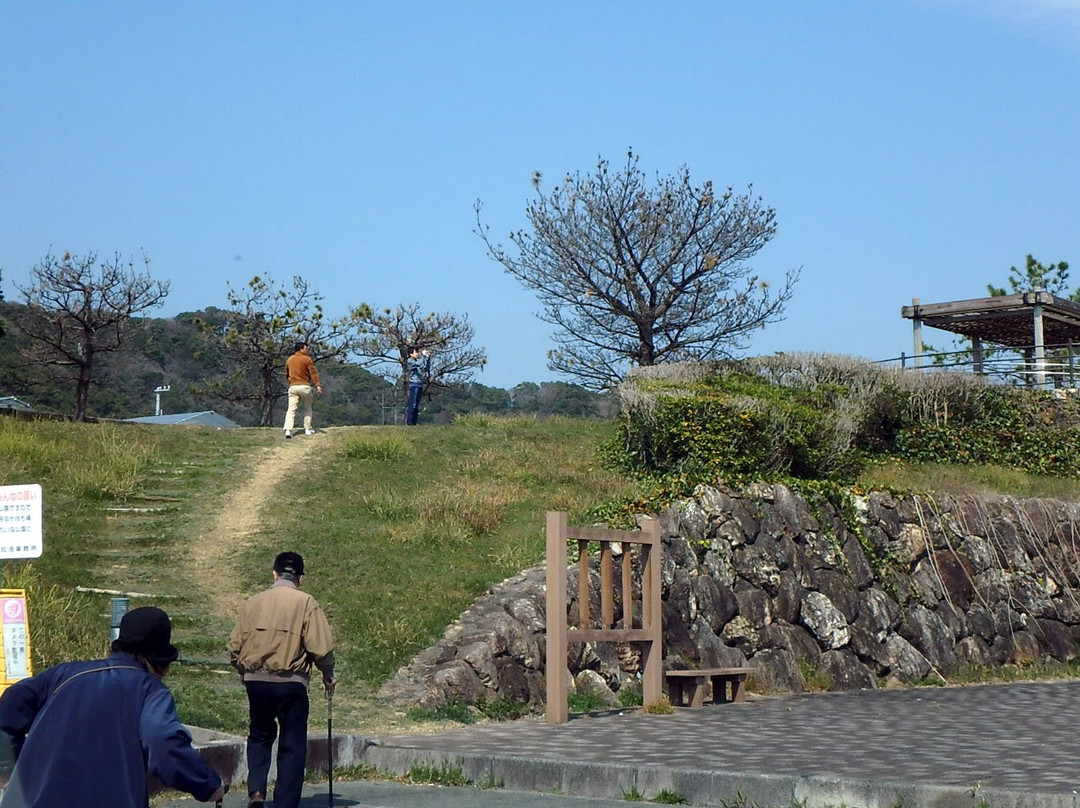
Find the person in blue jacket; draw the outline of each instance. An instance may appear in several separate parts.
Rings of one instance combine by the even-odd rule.
[[[155,607],[141,607],[125,613],[108,659],[63,663],[10,686],[0,698],[0,739],[10,742],[15,764],[0,804],[4,808],[56,808],[63,805],[84,808],[148,808],[148,773],[167,786],[191,794],[200,801],[220,801],[226,791],[220,778],[193,748],[191,735],[178,718],[171,693],[161,680],[179,652],[171,643],[171,624],[166,612]]]
[[[408,396],[406,411],[406,425],[417,425],[420,405],[425,383],[430,372],[431,358],[430,351],[412,345],[409,349],[407,364]]]

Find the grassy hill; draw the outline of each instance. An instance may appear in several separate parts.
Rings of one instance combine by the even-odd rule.
[[[339,670],[344,683],[335,698],[335,722],[344,729],[395,720],[371,695],[401,664],[432,642],[483,590],[543,558],[545,510],[560,509],[581,520],[590,508],[630,491],[630,482],[600,465],[595,448],[612,426],[598,421],[467,416],[448,426],[334,428],[285,443],[277,429],[216,430],[135,425],[46,423],[0,418],[0,484],[42,483],[45,501],[45,552],[41,560],[3,564],[4,584],[30,588],[31,630],[36,670],[71,656],[92,657],[107,650],[109,593],[76,588],[134,593],[130,605],[157,604],[172,614],[181,659],[168,676],[184,721],[234,732],[246,729],[246,701],[237,677],[228,666],[224,643],[241,599],[268,585],[273,555],[286,548],[302,552],[309,568],[304,584],[327,609],[339,638]],[[320,706],[314,698],[312,721],[318,723]]]
[[[575,523],[588,519],[591,511],[649,490],[676,493],[676,484],[612,470],[599,461],[599,444],[617,433],[612,422],[470,415],[447,425],[336,427],[286,442],[277,428],[218,430],[107,423],[93,424],[24,421],[0,416],[0,484],[41,483],[44,491],[45,553],[39,561],[3,563],[3,584],[29,589],[33,656],[36,669],[73,657],[92,658],[107,650],[110,591],[132,593],[131,605],[158,604],[172,614],[181,658],[168,677],[184,720],[197,725],[241,733],[246,727],[246,699],[223,649],[241,600],[269,584],[273,555],[286,548],[302,552],[308,564],[305,586],[326,607],[338,635],[341,685],[335,700],[335,721],[343,729],[391,725],[400,719],[373,695],[395,669],[433,641],[480,594],[493,584],[543,559],[545,510],[567,510]],[[723,435],[766,442],[787,435],[816,434],[797,425],[819,419],[829,408],[780,399],[779,417],[760,421],[786,428],[751,430],[765,406],[756,379],[735,378],[737,395],[707,387],[701,396],[673,399],[646,422],[658,447],[672,434],[695,451],[710,440],[724,448]],[[1080,484],[1072,473],[1041,476],[992,462],[949,464],[941,447],[901,462],[887,452],[866,460],[849,485],[910,490],[980,491],[1074,499],[1080,497]],[[1072,462],[1076,450],[1056,447],[1068,432],[1047,416],[1063,405],[1042,394],[1030,399],[1039,408],[1001,419],[1002,409],[986,406],[980,435],[995,434],[1008,452],[1025,447]],[[935,426],[933,447],[969,446],[960,430],[976,428],[955,417]],[[699,470],[679,462],[668,478],[691,485]],[[313,726],[326,718],[318,698],[313,703]],[[620,432],[625,449],[639,436]]]

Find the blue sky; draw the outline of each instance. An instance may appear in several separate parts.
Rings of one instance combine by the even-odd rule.
[[[498,387],[555,378],[545,367],[551,329],[535,317],[538,301],[490,259],[473,231],[476,199],[497,239],[524,225],[532,171],[541,171],[549,188],[567,172],[590,172],[601,155],[617,166],[632,147],[650,177],[688,165],[693,181],[752,190],[777,211],[779,233],[752,264],[766,280],[802,268],[786,320],[755,335],[749,355],[800,350],[885,358],[911,351],[911,327],[898,311],[914,297],[930,302],[982,296],[1029,253],[1045,263],[1071,261],[1080,286],[1080,3],[1075,0],[800,0],[441,2],[19,2],[8,0],[0,9],[0,268],[9,301],[45,252],[149,254],[152,274],[173,284],[161,316],[226,304],[227,283],[239,288],[256,273],[285,283],[298,273],[324,294],[330,315],[364,301],[382,307],[417,302],[425,309],[467,314],[490,361],[476,381]],[[946,346],[950,335],[928,331],[926,340]]]

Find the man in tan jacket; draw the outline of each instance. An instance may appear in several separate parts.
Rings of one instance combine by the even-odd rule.
[[[321,673],[327,696],[332,694],[337,682],[334,673],[333,636],[325,614],[315,598],[299,589],[304,570],[303,557],[293,552],[283,552],[276,556],[273,567],[274,585],[247,600],[229,639],[228,646],[232,663],[240,673],[249,699],[249,733],[247,744],[249,808],[263,808],[273,745],[280,726],[274,808],[298,808],[306,767],[307,727],[309,712],[308,684],[313,664]]]

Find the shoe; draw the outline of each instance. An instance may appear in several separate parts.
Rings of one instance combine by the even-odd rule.
[[[305,435],[314,435],[316,430],[312,429],[308,429],[306,430],[305,431]]]
[[[285,430],[284,431],[284,436],[287,440],[288,439],[292,438],[292,431],[287,429]]]
[[[260,792],[255,792],[249,796],[249,801],[248,808],[264,808],[265,804],[265,795]]]

